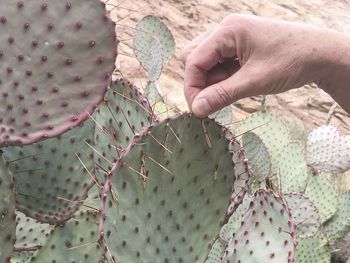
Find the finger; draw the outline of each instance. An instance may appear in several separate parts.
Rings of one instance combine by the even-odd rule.
[[[234,74],[230,77],[218,83],[212,85],[204,89],[197,93],[192,104],[192,110],[195,115],[199,117],[205,117],[223,108],[240,99],[247,97],[258,95],[261,90],[259,87],[259,77],[256,73],[255,75],[249,70],[249,66],[246,64]]]
[[[215,67],[208,72],[206,85],[207,87],[219,82],[223,81],[231,76],[240,69],[240,64],[238,60],[230,59],[228,60],[227,60],[222,63],[217,64]]]
[[[217,65],[220,60],[224,58],[232,58],[236,57],[236,47],[234,38],[234,34],[230,27],[221,27],[211,32],[213,33],[209,36],[195,49],[191,53],[187,58],[185,68],[184,80],[185,90],[185,97],[191,110],[193,100],[199,92],[206,87],[208,72]]]
[[[210,35],[218,26],[214,26],[214,27],[198,36],[194,39],[188,44],[185,47],[182,52],[181,57],[183,63],[185,63],[188,56],[194,49]]]

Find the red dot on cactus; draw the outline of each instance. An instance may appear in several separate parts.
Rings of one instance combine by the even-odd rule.
[[[68,103],[66,102],[62,102],[61,105],[61,107],[67,107],[68,105]]]
[[[87,91],[85,91],[81,93],[81,97],[88,97],[89,96],[89,92]]]
[[[92,41],[89,42],[89,45],[91,48],[95,46],[96,44],[96,42],[92,40]]]
[[[23,108],[22,111],[23,114],[27,114],[28,113],[28,109],[27,108]]]
[[[53,93],[58,93],[59,89],[57,87],[53,87],[52,90]]]
[[[54,27],[53,23],[49,23],[47,26],[47,28],[50,32]]]
[[[8,43],[11,44],[15,43],[14,42],[14,38],[13,37],[9,37],[8,39]]]
[[[4,51],[0,50],[0,58],[2,58],[4,53],[2,52]]]
[[[73,63],[72,59],[67,59],[65,62],[66,65],[71,65]]]
[[[57,45],[58,48],[63,48],[64,46],[64,42],[60,41]]]
[[[38,42],[36,41],[32,41],[32,47],[35,48],[38,46]]]
[[[38,87],[36,86],[32,86],[32,91],[34,92],[38,91]]]
[[[42,56],[41,59],[42,62],[46,62],[48,58],[47,56]]]
[[[7,94],[6,92],[2,94],[4,98],[7,98],[8,96],[8,92]]]
[[[42,116],[44,118],[48,118],[49,116],[49,114],[47,113],[43,113]]]
[[[28,77],[32,75],[32,71],[27,70],[26,72],[26,76],[28,76]]]
[[[66,8],[66,10],[70,10],[72,5],[70,4],[72,3],[67,2],[65,6]]]
[[[80,76],[75,76],[74,79],[75,82],[78,82],[82,80],[82,77]]]
[[[7,73],[10,74],[13,72],[13,69],[10,67],[7,68]]]
[[[43,101],[41,100],[37,100],[36,103],[38,105],[42,105],[43,103]]]
[[[103,57],[99,57],[96,62],[98,64],[102,64],[104,62],[104,58]]]
[[[14,81],[13,84],[14,87],[18,87],[19,83],[19,81]]]
[[[13,106],[14,105],[11,104],[7,105],[7,109],[10,110],[14,109],[13,108]]]
[[[5,24],[7,20],[6,17],[2,16],[0,19],[0,22],[3,24]]]
[[[24,30],[28,30],[30,26],[30,24],[29,23],[25,23],[23,26]]]
[[[24,60],[24,56],[22,55],[20,55],[17,57],[18,61],[22,62]]]
[[[46,11],[48,7],[48,4],[47,3],[43,3],[41,6],[41,11]]]
[[[75,26],[76,30],[80,30],[82,26],[82,23],[80,22],[76,22]]]
[[[47,76],[49,79],[53,78],[54,74],[51,72],[49,72],[48,71]]]
[[[24,4],[23,1],[19,1],[17,4],[18,9],[19,9],[23,8]]]
[[[26,122],[25,121],[24,126],[29,127],[32,125],[28,122]]]

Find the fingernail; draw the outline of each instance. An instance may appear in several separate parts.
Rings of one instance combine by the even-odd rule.
[[[208,102],[205,98],[194,99],[192,106],[192,111],[195,115],[200,117],[204,117],[208,116],[211,112],[211,107]]]

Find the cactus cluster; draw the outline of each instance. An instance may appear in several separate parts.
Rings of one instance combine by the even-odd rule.
[[[143,93],[126,79],[111,80],[118,48],[114,24],[101,0],[39,1],[3,0],[0,4],[0,61],[3,66],[0,75],[0,245],[0,261],[16,263],[41,262],[69,263],[126,262],[164,263],[177,262],[225,263],[242,262],[329,262],[329,247],[349,232],[349,193],[339,196],[328,182],[317,174],[319,170],[340,172],[348,169],[348,153],[344,153],[337,164],[334,159],[339,147],[347,152],[347,139],[339,136],[334,139],[339,145],[334,148],[315,148],[314,141],[323,143],[333,130],[324,135],[323,130],[311,133],[306,157],[301,143],[292,141],[283,122],[266,112],[254,114],[231,131],[232,115],[229,107],[205,119],[199,119],[189,113],[168,115],[169,111],[158,88],[162,69],[173,55],[175,43],[172,35],[164,23],[154,16],[146,16],[137,24],[133,47],[137,58],[148,73],[149,80]]]

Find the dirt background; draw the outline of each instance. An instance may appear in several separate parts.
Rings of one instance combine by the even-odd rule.
[[[218,0],[194,0],[190,1],[172,0],[135,0],[131,1],[123,0],[107,0],[107,4],[117,25],[117,31],[120,41],[117,67],[120,71],[117,75],[122,75],[138,86],[144,87],[148,79],[133,54],[132,48],[132,38],[137,21],[146,15],[152,14],[159,17],[169,28],[173,33],[176,43],[176,53],[174,57],[166,67],[159,82],[159,86],[168,104],[179,110],[188,110],[183,94],[183,72],[184,68],[180,60],[181,51],[193,38],[214,26],[226,16],[233,13],[250,14],[273,18],[306,23],[343,32],[350,34],[350,0],[264,0],[260,1],[256,0],[245,1],[239,0],[232,1]],[[281,94],[267,96],[267,102],[268,110],[277,114],[291,123],[298,123],[310,130],[325,123],[329,109],[334,102],[332,98],[314,85],[309,85],[304,87]],[[239,121],[249,114],[260,109],[261,97],[253,97],[237,101],[232,107],[235,122]],[[337,107],[331,123],[337,127],[343,132],[350,133],[350,116],[339,107]],[[348,177],[348,186],[350,189],[350,177]]]

